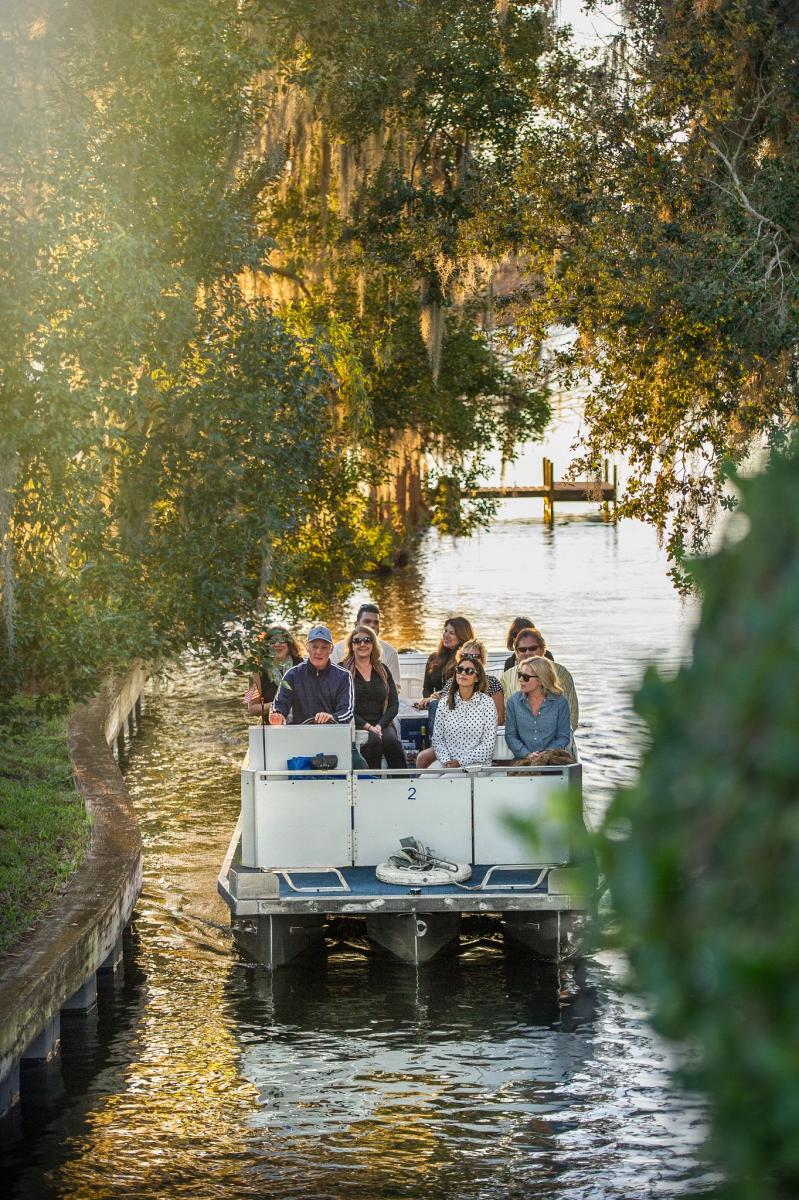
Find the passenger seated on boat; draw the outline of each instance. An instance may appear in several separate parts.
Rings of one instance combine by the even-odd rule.
[[[515,643],[515,653],[517,664],[503,674],[502,685],[506,703],[506,707],[511,696],[519,690],[518,675],[519,664],[530,657],[539,656],[546,657],[546,642],[541,631],[534,627],[530,627],[521,631],[517,636]],[[562,664],[552,661],[557,672],[561,688],[569,703],[572,730],[577,730],[579,722],[579,704],[573,679],[569,671]]]
[[[465,642],[456,654],[456,664],[464,661],[479,662],[486,671],[487,665],[487,651],[483,642],[476,639],[472,639]],[[501,682],[495,675],[486,674],[488,694],[492,699],[497,709],[497,718],[499,726],[504,723],[505,713],[505,702]],[[428,767],[436,758],[435,752],[431,748],[420,751],[416,763],[417,768],[422,769]],[[455,681],[451,680],[445,685],[444,692],[445,698]]]
[[[507,635],[506,641],[507,649],[512,652],[505,661],[503,669],[505,671],[512,669],[517,664],[517,660],[514,650],[516,639],[522,630],[535,627],[535,621],[527,617],[520,616],[513,619]],[[549,650],[545,650],[545,656],[552,661],[553,657]]]
[[[504,724],[505,708],[504,695],[501,681],[495,676],[487,672],[487,649],[484,643],[477,639],[471,639],[463,644],[456,655],[456,664],[464,661],[479,662],[486,672],[487,688],[487,693],[493,700],[497,709],[498,725]],[[452,687],[452,681],[448,686]]]
[[[393,722],[398,713],[399,704],[396,686],[391,672],[381,661],[380,641],[372,628],[360,624],[346,638],[346,654],[340,665],[352,675],[354,685],[355,724],[357,729],[368,731],[368,740],[359,748],[369,767],[380,769],[384,754],[389,768],[398,769],[406,767],[406,760]]]
[[[308,636],[308,659],[289,669],[282,679],[269,716],[269,725],[284,725],[290,713],[294,724],[313,723],[347,723],[352,719],[354,711],[354,696],[353,679],[349,672],[329,662],[334,640],[328,627],[319,625],[312,628]]]
[[[401,691],[400,680],[400,666],[398,654],[396,648],[379,637],[381,616],[379,606],[373,602],[366,602],[359,607],[355,622],[355,628],[362,625],[368,626],[378,638],[382,662],[385,668],[390,671],[395,683],[398,695]],[[338,642],[334,647],[331,656],[331,663],[340,664],[348,651],[348,637]]]
[[[251,686],[244,699],[249,714],[263,716],[276,695],[284,673],[292,666],[302,662],[302,653],[297,642],[289,630],[281,626],[272,626],[257,639],[255,654],[258,664],[257,670],[253,673]]]
[[[529,755],[534,763],[542,752],[554,749],[568,749],[572,739],[569,705],[560,683],[556,666],[541,655],[524,660],[518,670],[520,691],[511,695],[507,702],[505,722],[505,739],[508,746],[518,758]]]
[[[490,764],[493,754],[497,728],[497,709],[487,691],[488,685],[485,671],[480,661],[465,660],[456,666],[454,685],[441,700],[437,708],[432,736],[432,747],[437,758],[430,766],[451,768]]]
[[[432,699],[439,700],[444,686],[454,675],[456,651],[467,641],[474,639],[474,632],[468,619],[462,616],[454,616],[445,622],[442,639],[437,649],[429,657],[426,665],[422,689],[423,697],[415,706],[420,709],[427,709]]]

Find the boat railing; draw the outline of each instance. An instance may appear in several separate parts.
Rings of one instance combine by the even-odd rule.
[[[491,765],[480,768],[440,770],[349,770],[342,766],[328,771],[255,768],[242,770],[242,865],[262,869],[325,866],[375,866],[397,850],[401,837],[414,836],[445,857],[475,864],[533,862],[548,866],[570,862],[569,836],[558,799],[580,791],[581,768],[579,763],[565,766],[521,767]],[[532,852],[514,828],[514,819],[528,822],[535,835]]]

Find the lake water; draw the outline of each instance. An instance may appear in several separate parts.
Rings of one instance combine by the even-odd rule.
[[[705,1191],[711,1184],[698,1157],[703,1131],[702,1105],[671,1082],[669,1052],[647,1025],[645,1004],[625,989],[625,962],[617,953],[599,952],[579,971],[559,977],[478,941],[457,958],[416,971],[340,946],[316,966],[284,969],[273,976],[244,960],[232,946],[215,880],[238,810],[238,766],[245,742],[240,685],[190,661],[154,691],[125,770],[143,830],[145,887],[127,945],[125,983],[105,995],[95,1016],[64,1025],[62,1061],[27,1102],[5,1144],[3,1163],[13,1196],[91,1198],[129,1196],[354,1198],[453,1197],[475,1200],[671,1197]],[[426,534],[413,565],[390,579],[355,590],[342,622],[366,594],[378,598],[385,613],[384,636],[399,645],[433,648],[446,616],[462,611],[493,650],[501,648],[508,623],[518,612],[536,619],[555,654],[573,673],[580,697],[588,820],[597,822],[613,787],[633,779],[643,739],[629,697],[648,662],[673,670],[684,656],[693,615],[670,589],[664,558],[649,529],[630,523],[615,527],[561,512],[551,531],[523,503],[507,502],[491,530],[464,542]]]

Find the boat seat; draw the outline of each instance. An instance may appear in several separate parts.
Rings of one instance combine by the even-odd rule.
[[[506,742],[504,734],[504,726],[499,726],[497,730],[493,755],[493,761],[511,761],[516,757]]]

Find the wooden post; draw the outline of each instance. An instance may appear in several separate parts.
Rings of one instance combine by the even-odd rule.
[[[618,485],[618,466],[614,462],[613,471],[613,499],[614,511],[617,505]]]
[[[552,461],[545,457],[543,460],[543,477],[544,486],[547,490],[547,494],[544,499],[544,516],[545,522],[551,526],[554,524],[554,470]]]

